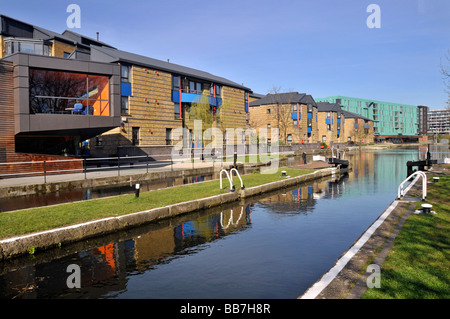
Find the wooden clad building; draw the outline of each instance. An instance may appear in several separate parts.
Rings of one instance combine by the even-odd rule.
[[[229,128],[246,130],[248,123],[248,100],[250,89],[227,79],[202,71],[120,50],[103,47],[91,46],[91,60],[111,63],[120,64],[122,72],[121,79],[121,112],[122,122],[121,126],[91,140],[91,154],[100,155],[141,155],[149,152],[150,148],[168,152],[172,146],[180,142],[180,134],[174,134],[177,129],[185,129],[187,136],[182,136],[187,147],[193,145],[194,118],[191,108],[203,98],[210,107],[209,111],[214,119],[212,124],[205,124],[219,128],[225,137],[225,130]]]

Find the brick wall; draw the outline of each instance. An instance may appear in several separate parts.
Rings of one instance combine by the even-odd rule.
[[[280,142],[284,142],[286,136],[292,134],[292,143],[315,143],[319,141],[318,136],[318,125],[316,120],[317,110],[314,106],[312,114],[312,130],[310,136],[308,136],[307,127],[308,127],[307,112],[307,105],[303,104],[299,104],[299,109],[301,117],[299,125],[298,127],[291,118],[291,104],[278,106],[274,104],[269,105],[264,105],[252,107],[249,108],[250,112],[250,126],[254,128],[259,132],[259,128],[267,128],[270,123],[270,128],[267,132],[270,137],[272,128],[280,128]],[[281,120],[277,121],[277,108],[281,108],[279,112]],[[279,123],[287,123],[285,124],[278,125]],[[271,113],[267,113],[269,109]]]

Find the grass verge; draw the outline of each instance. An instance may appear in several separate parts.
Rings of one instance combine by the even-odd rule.
[[[440,182],[428,184],[427,203],[433,204],[432,210],[438,214],[425,214],[411,215],[408,219],[397,237],[389,254],[381,268],[381,288],[368,289],[362,298],[367,299],[446,299],[450,298],[450,273],[449,269],[450,245],[449,235],[450,225],[450,205],[449,201],[450,187],[450,175],[440,176]],[[418,202],[415,209],[419,209],[422,202]]]
[[[226,193],[229,186],[228,180],[224,176],[223,185],[224,189],[220,189],[220,184],[218,180],[186,185],[141,193],[138,199],[134,194],[130,194],[66,204],[2,213],[0,215],[0,239],[74,224],[109,217],[113,217],[178,203]],[[289,168],[280,168],[276,174],[265,174],[255,173],[241,176],[246,188],[281,180],[281,170],[285,170],[289,176],[294,177],[314,172],[313,170],[301,170]],[[236,176],[233,180],[235,186],[240,187],[240,182]]]

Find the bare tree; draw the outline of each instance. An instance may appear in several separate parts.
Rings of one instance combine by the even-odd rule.
[[[287,137],[288,129],[293,126],[292,122],[291,113],[291,107],[295,93],[295,92],[282,93],[280,88],[274,86],[271,90],[269,94],[272,100],[274,118],[276,127],[279,128],[281,140],[285,143],[287,143]]]
[[[441,58],[441,60],[440,69],[443,76],[444,83],[446,87],[446,91],[448,94],[447,107],[446,107],[449,111],[450,109],[450,50],[449,48],[445,57],[445,61],[443,62]]]

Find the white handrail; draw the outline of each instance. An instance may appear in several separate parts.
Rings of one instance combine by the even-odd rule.
[[[236,176],[240,179],[241,185],[241,189],[244,189],[244,186],[243,181],[237,169],[236,168],[232,168],[230,171],[231,179],[233,175],[233,171],[236,172]]]
[[[422,200],[424,201],[426,200],[427,192],[427,178],[425,173],[421,171],[417,171],[412,174],[400,184],[398,190],[398,194],[397,199],[399,199],[405,195],[403,192],[404,192],[403,185],[413,177],[417,175],[416,179],[422,177]]]
[[[233,190],[233,182],[228,173],[227,170],[223,169],[222,169],[220,173],[220,189],[222,189],[222,174],[224,171],[229,181],[230,185],[230,190]]]
[[[241,212],[236,222],[233,222],[233,209],[231,209],[230,213],[230,217],[226,226],[223,225],[223,212],[220,213],[220,224],[223,230],[227,229],[230,225],[230,224],[234,226],[238,226],[238,224],[241,218],[242,218],[243,212],[243,206],[241,206]]]

